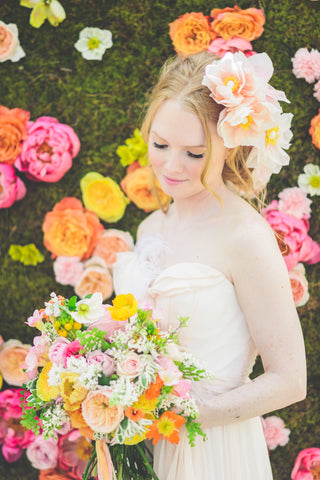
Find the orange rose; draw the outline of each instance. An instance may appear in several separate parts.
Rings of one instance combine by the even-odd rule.
[[[96,292],[100,292],[102,294],[103,300],[110,298],[113,292],[113,282],[112,277],[110,273],[103,260],[98,257],[93,257],[85,264],[85,268],[76,285],[75,286],[75,294],[81,298],[85,298],[87,294],[92,294]]]
[[[47,249],[52,252],[52,257],[61,256],[77,256],[83,259],[87,259],[92,255],[93,251],[103,232],[103,227],[95,213],[87,211],[79,200],[73,197],[66,197],[56,204],[52,211],[47,213],[42,227],[44,234],[44,244]]]
[[[204,16],[201,12],[197,13],[193,12],[191,13],[187,13],[181,16],[173,22],[169,24],[170,29],[169,34],[177,53],[182,56],[186,56],[198,53],[207,49],[214,38],[218,35],[211,29],[208,16]]]
[[[309,132],[312,137],[312,142],[319,150],[320,148],[320,108],[319,111],[318,115],[314,117],[311,121],[311,125],[309,131]]]
[[[117,253],[129,251],[133,249],[134,244],[133,239],[129,232],[125,232],[120,230],[113,229],[109,229],[104,231],[102,236],[98,243],[96,248],[94,254],[103,259],[108,267],[112,267],[116,261]]]
[[[158,181],[154,176],[151,167],[148,166],[139,168],[126,175],[122,181],[121,186],[127,196],[137,207],[142,209],[146,212],[150,212],[159,208],[160,208],[159,200],[162,205],[167,205],[170,201],[170,197],[164,193]],[[155,195],[156,191],[159,199]]]
[[[11,385],[20,387],[25,383],[29,381],[28,375],[23,371],[25,359],[31,348],[31,345],[24,345],[18,340],[11,339],[4,343],[2,345],[0,352],[0,370],[4,380]]]
[[[71,472],[67,472],[64,470],[59,470],[55,468],[54,469],[42,470],[40,470],[39,479],[40,480],[78,480],[79,476],[76,475]]]
[[[20,154],[22,142],[26,137],[26,124],[30,117],[30,113],[24,110],[18,108],[10,109],[0,105],[0,162],[6,163],[10,165],[13,165],[18,155]]]
[[[224,39],[228,40],[235,36],[251,41],[262,35],[265,18],[262,9],[250,8],[242,10],[237,5],[233,8],[228,7],[223,9],[213,9],[210,14],[213,19],[211,26],[214,31]]]

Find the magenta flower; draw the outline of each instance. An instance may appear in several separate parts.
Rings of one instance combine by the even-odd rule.
[[[319,473],[320,469],[320,449],[311,447],[300,451],[295,461],[293,469],[291,473],[291,480],[309,480],[316,479]]]
[[[212,41],[208,48],[208,51],[219,57],[223,57],[225,53],[229,51],[229,52],[234,53],[238,51],[241,51],[247,56],[257,53],[252,51],[252,46],[249,41],[239,37],[233,37],[229,40],[226,40],[221,37],[218,37]]]
[[[59,181],[72,166],[72,159],[78,154],[80,147],[80,141],[73,129],[69,126],[58,122],[58,120],[52,117],[39,117],[36,121],[27,123],[27,137],[22,146],[22,151],[16,160],[15,165],[20,171],[26,172],[27,177],[35,181],[54,182]]]
[[[294,75],[298,78],[304,78],[308,83],[312,83],[316,80],[320,80],[320,53],[317,49],[312,49],[310,53],[307,48],[300,48],[295,54],[292,59],[293,67],[293,71]]]
[[[13,167],[5,163],[0,163],[0,208],[7,208],[13,205],[14,202],[20,200],[25,196],[26,192],[26,188],[23,182],[16,175],[15,171]]]

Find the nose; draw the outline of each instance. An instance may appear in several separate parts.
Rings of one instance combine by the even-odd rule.
[[[170,149],[170,151],[168,151],[168,153],[166,161],[166,169],[168,173],[178,173],[182,172],[183,168],[183,164],[182,153],[179,151],[174,149]]]

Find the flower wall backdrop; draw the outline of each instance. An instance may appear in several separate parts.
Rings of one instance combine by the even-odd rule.
[[[208,48],[221,57],[227,50],[241,50],[248,56],[266,51],[274,64],[273,87],[285,91],[291,103],[283,105],[284,113],[293,113],[290,164],[269,180],[266,215],[275,223],[277,234],[292,238],[291,251],[286,252],[290,275],[305,337],[308,365],[308,395],[305,401],[265,417],[264,428],[268,442],[275,480],[295,479],[302,468],[316,476],[320,463],[320,381],[319,254],[320,232],[319,109],[320,49],[319,30],[320,2],[300,0],[239,0],[234,12],[235,3],[224,0],[99,0],[54,0],[48,5],[42,0],[13,0],[2,5],[0,13],[0,278],[0,335],[6,340],[2,349],[0,369],[4,381],[1,392],[20,384],[16,380],[20,359],[26,355],[32,341],[32,333],[24,322],[52,291],[58,291],[69,298],[78,290],[78,297],[103,281],[106,297],[112,296],[112,263],[116,251],[130,249],[139,223],[155,205],[154,196],[162,193],[152,191],[146,150],[139,132],[145,93],[156,80],[161,65],[168,56],[186,49],[185,34],[197,32],[194,48]],[[17,460],[10,464],[0,453],[0,478],[36,480],[42,467],[34,461],[32,439],[20,433],[18,412],[13,433],[3,419],[0,442],[5,450],[14,444]],[[59,470],[42,470],[40,478],[77,478],[62,453],[80,441],[77,433],[62,433],[59,442]],[[80,242],[69,243],[60,251],[59,234],[63,239],[65,234]],[[295,461],[300,451],[312,452],[306,467],[302,460],[304,453]],[[253,375],[262,371],[259,361]],[[2,402],[14,395],[8,391]],[[297,237],[295,226],[302,224]],[[53,227],[58,218],[60,230]]]

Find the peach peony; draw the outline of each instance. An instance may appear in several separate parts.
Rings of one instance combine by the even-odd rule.
[[[112,267],[115,262],[117,257],[117,253],[121,252],[132,251],[134,244],[133,239],[129,232],[124,232],[120,230],[113,229],[109,229],[104,231],[102,236],[99,241],[93,254],[102,258],[105,262],[108,267]]]
[[[228,40],[235,36],[251,41],[260,37],[263,32],[263,26],[265,22],[265,18],[262,9],[250,8],[242,10],[237,5],[233,8],[228,7],[223,9],[213,9],[210,14],[213,19],[211,26],[215,33],[223,38],[223,39]]]
[[[154,176],[151,167],[141,167],[126,175],[121,182],[121,187],[129,198],[137,207],[142,209],[146,212],[150,212],[159,208],[160,208],[160,204],[165,205],[169,204],[171,199],[162,190],[158,181]]]
[[[23,370],[25,362],[25,359],[31,348],[31,345],[23,344],[18,340],[10,339],[2,344],[0,351],[0,371],[4,380],[9,384],[15,386],[21,386],[29,380],[28,376]]]
[[[93,257],[86,262],[84,270],[82,274],[78,280],[75,285],[75,291],[76,295],[83,299],[89,294],[92,294],[96,292],[101,292],[103,301],[110,298],[113,292],[113,282],[112,277],[110,273],[103,260],[98,257]]]
[[[13,165],[22,148],[22,141],[26,139],[26,125],[31,113],[24,110],[17,108],[11,110],[3,106],[0,106],[0,162],[6,163],[10,165]]]
[[[112,432],[120,423],[124,417],[123,406],[110,406],[109,399],[112,392],[110,388],[105,388],[100,390],[90,392],[82,404],[82,413],[83,417],[89,426],[96,432],[104,434]]]
[[[320,108],[318,113],[311,121],[311,125],[309,131],[309,132],[312,137],[312,142],[319,150],[320,148]]]
[[[217,35],[211,29],[209,21],[209,17],[200,12],[197,13],[193,12],[191,13],[187,13],[181,16],[173,22],[169,24],[170,29],[169,34],[177,53],[182,56],[186,56],[198,53],[208,48],[211,42]]]
[[[93,251],[103,232],[103,227],[95,213],[87,211],[79,200],[73,197],[66,197],[54,206],[53,210],[46,214],[42,228],[44,233],[44,244],[48,250],[52,252],[52,257],[63,256],[77,256],[83,259],[87,259],[92,255]]]

